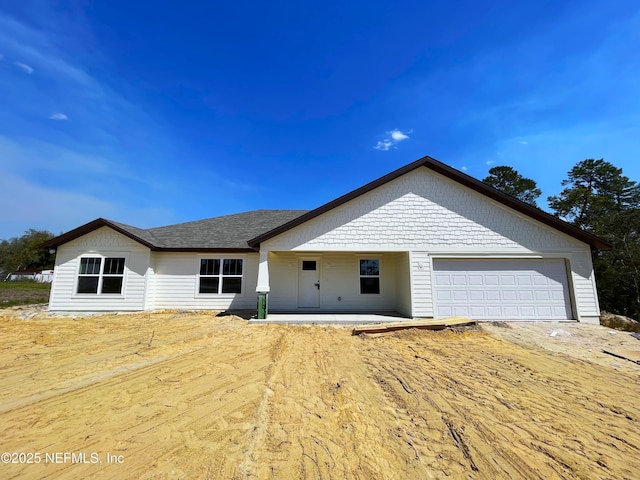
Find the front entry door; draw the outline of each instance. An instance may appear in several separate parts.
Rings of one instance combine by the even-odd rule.
[[[302,259],[299,261],[298,284],[298,307],[305,308],[319,308],[320,298],[320,278],[319,261],[316,259]]]

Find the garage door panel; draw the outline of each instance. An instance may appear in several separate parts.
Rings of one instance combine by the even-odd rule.
[[[467,306],[457,306],[453,308],[454,314],[454,316],[460,316],[471,317],[471,312],[469,307]]]
[[[436,260],[434,266],[435,312],[437,316],[461,315],[479,319],[493,319],[526,320],[545,319],[552,320],[572,318],[566,270],[563,260],[520,259],[516,260],[504,259],[488,260],[484,259],[452,260]]]
[[[532,279],[530,275],[518,275],[517,278],[517,284],[520,285],[532,285]]]
[[[461,286],[466,286],[467,284],[467,277],[463,275],[453,275],[451,279],[451,281],[452,285]]]
[[[502,293],[502,300],[506,302],[508,302],[513,301],[517,299],[517,292],[514,290],[503,290]]]
[[[480,290],[470,290],[469,293],[469,300],[476,301],[484,301],[485,299],[484,291]]]
[[[516,280],[514,275],[501,275],[500,280],[501,280],[500,284],[504,286],[509,286],[514,285],[516,284]]]
[[[450,316],[454,316],[453,309],[451,306],[442,306],[438,307],[438,316],[446,317]]]
[[[544,306],[539,306],[537,310],[538,311],[538,315],[545,316],[554,316],[554,310],[552,307]]]
[[[485,296],[487,300],[499,301],[501,300],[500,295],[500,291],[498,290],[488,290],[485,292]]]
[[[528,316],[532,317],[536,316],[536,310],[534,306],[532,305],[524,305],[520,306],[520,313],[526,316]]]
[[[530,290],[523,290],[518,292],[519,300],[524,301],[529,301],[534,299],[534,292]]]
[[[495,286],[499,285],[499,277],[496,275],[486,275],[484,284],[487,286],[495,285]]]
[[[451,290],[439,290],[437,291],[436,292],[436,298],[438,301],[442,301],[444,302],[453,300],[453,291]]]
[[[516,317],[520,315],[519,310],[517,306],[513,305],[504,305],[502,311],[503,309],[503,314],[508,317]]]
[[[542,286],[547,285],[550,283],[550,279],[545,277],[539,276],[534,276],[533,279],[533,284],[536,285],[540,285]]]
[[[561,307],[556,307],[553,309],[553,313],[554,317],[558,316],[558,317],[563,315],[566,311],[565,308]]]
[[[535,292],[535,296],[537,301],[550,302],[551,298],[550,292],[545,290],[546,291],[537,291]]]
[[[453,300],[457,302],[467,302],[469,299],[469,293],[468,291],[460,290],[456,290],[454,291],[453,292]]]

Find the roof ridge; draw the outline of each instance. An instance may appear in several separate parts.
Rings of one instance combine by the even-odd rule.
[[[149,228],[145,230],[150,232],[156,230],[174,227],[179,226],[185,226],[190,224],[194,224],[231,217],[243,215],[260,212],[300,212],[301,215],[311,210],[308,209],[256,209],[242,212],[233,213],[212,217],[197,220],[193,220],[171,224],[163,225]]]
[[[127,231],[133,235],[133,236],[152,244],[155,247],[161,246],[158,244],[158,240],[149,229],[146,229],[132,225],[103,218],[103,220],[110,224],[117,226]],[[139,236],[140,232],[141,234],[148,235],[153,242],[149,242],[149,239],[145,239]]]

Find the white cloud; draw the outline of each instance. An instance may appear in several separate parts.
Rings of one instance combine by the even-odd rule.
[[[406,133],[396,129],[389,131],[385,132],[387,137],[377,143],[373,148],[378,150],[387,151],[392,148],[397,148],[396,144],[402,141],[406,140],[410,138],[407,133],[411,133],[411,131]]]
[[[518,143],[523,145],[527,145],[529,143],[526,141],[519,141]]]
[[[495,161],[491,160],[487,161],[486,160],[486,165],[489,166],[496,163]]]
[[[15,62],[15,65],[26,73],[29,74],[33,74],[34,70],[32,67],[26,64],[19,62]]]
[[[111,89],[100,83],[98,79],[91,76],[79,65],[69,63],[66,59],[70,57],[56,47],[56,42],[52,40],[50,34],[30,27],[7,15],[0,12],[0,45],[12,52],[12,56],[19,58],[27,59],[32,64],[38,65],[39,73],[72,81],[85,88],[82,92],[90,95],[92,99],[107,102],[111,106],[126,108],[134,106]],[[15,65],[30,74],[35,71],[31,66],[21,62],[15,62]]]
[[[469,168],[467,166],[463,166],[462,165],[461,170],[465,172],[468,171]]]
[[[387,151],[393,146],[394,142],[388,139],[386,139],[382,141],[378,141],[374,148],[378,150]]]
[[[49,116],[49,119],[54,120],[67,120],[69,119],[68,116],[62,113],[56,112]]]
[[[396,141],[397,142],[408,139],[410,137],[397,129],[386,133],[391,134],[392,139]]]

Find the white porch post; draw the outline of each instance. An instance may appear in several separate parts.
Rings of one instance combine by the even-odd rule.
[[[261,293],[268,293],[270,290],[269,279],[268,256],[269,251],[260,251],[260,256],[256,292]]]
[[[268,260],[268,251],[261,250],[259,263],[257,284],[256,291],[258,295],[258,318],[263,319],[267,318],[268,312],[268,293],[270,290]]]

